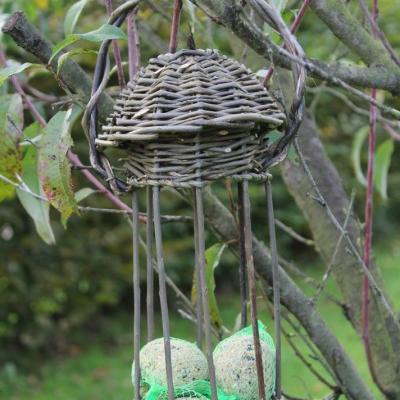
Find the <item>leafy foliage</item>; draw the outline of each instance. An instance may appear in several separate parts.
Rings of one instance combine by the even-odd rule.
[[[0,86],[11,76],[22,72],[33,64],[30,63],[24,63],[20,65],[15,65],[0,69]]]
[[[58,54],[66,47],[80,40],[84,40],[92,42],[100,42],[104,40],[113,39],[120,39],[122,40],[127,39],[125,33],[119,28],[115,26],[106,24],[95,30],[81,34],[70,34],[61,42],[54,46],[52,55],[51,56],[49,62],[51,62],[57,54]]]
[[[67,13],[65,17],[64,24],[64,30],[65,36],[67,36],[73,33],[76,25],[84,7],[87,4],[88,0],[80,0],[71,6]]]
[[[26,152],[23,161],[23,166],[22,179],[26,186],[26,190],[21,189],[17,189],[17,194],[21,203],[34,222],[36,230],[45,243],[50,245],[55,243],[55,237],[51,226],[49,213],[50,209],[50,204],[45,200],[33,196],[28,192],[32,192],[38,196],[44,197],[44,193],[42,189],[37,171],[37,149],[33,146],[29,146]]]
[[[223,253],[227,245],[219,243],[217,243],[206,249],[205,253],[206,263],[206,279],[208,290],[208,298],[211,322],[221,331],[223,324],[218,305],[215,293],[216,286],[215,279],[215,271],[219,264]],[[198,297],[198,287],[197,280],[195,272],[193,276],[192,299],[193,303],[197,305]]]
[[[23,127],[23,116],[22,99],[17,93],[13,95],[5,95],[0,98],[0,175],[13,182],[17,182],[17,177],[21,172],[21,151],[18,145],[19,140]],[[14,187],[0,179],[0,201],[13,195],[14,191]]]
[[[40,181],[44,192],[49,201],[61,214],[62,221],[64,225],[72,213],[77,212],[77,207],[71,185],[71,169],[67,154],[72,144],[72,140],[70,136],[70,120],[72,109],[67,112],[58,112],[49,122],[47,126],[43,130],[43,136],[40,142],[40,146],[38,156],[38,164]]]

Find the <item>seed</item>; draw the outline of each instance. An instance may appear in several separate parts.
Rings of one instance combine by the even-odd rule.
[[[173,383],[175,387],[185,385],[197,380],[209,380],[208,366],[206,358],[200,349],[195,345],[189,342],[179,339],[171,338],[171,354]],[[142,383],[146,383],[151,386],[154,385],[167,386],[167,381],[165,363],[164,342],[163,338],[159,338],[148,343],[140,350],[141,377]],[[134,362],[132,368],[132,381],[134,385]]]
[[[258,400],[258,385],[253,338],[252,334],[246,335],[235,334],[218,344],[214,352],[214,360],[217,384],[227,395],[235,395],[242,400]],[[271,398],[274,392],[275,378],[275,349],[269,340],[263,340],[263,335],[260,335],[265,387],[267,395],[267,400]]]

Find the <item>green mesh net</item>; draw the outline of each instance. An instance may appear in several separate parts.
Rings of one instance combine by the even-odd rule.
[[[258,400],[258,386],[255,365],[255,359],[252,327],[248,326],[220,342],[214,350],[214,360],[218,389],[217,387],[218,400]],[[165,380],[160,385],[160,376],[165,376],[162,339],[157,339],[151,343],[153,353],[149,354],[143,353],[152,359],[147,360],[151,367],[141,376],[140,392],[142,400],[168,400],[168,391]],[[275,346],[272,338],[268,333],[264,325],[259,320],[258,324],[263,360],[265,385],[268,399],[272,399],[275,389]],[[202,379],[196,379],[188,383],[175,385],[174,390],[175,399],[186,400],[192,399],[207,400],[212,399],[210,382]],[[186,364],[199,359],[197,353],[201,352],[195,345],[181,340],[172,338],[172,351],[173,367],[177,366],[178,356],[182,356],[185,350],[187,355],[182,360]],[[179,377],[179,371],[175,370],[177,375],[174,379]],[[162,367],[160,371],[156,371],[158,367]]]
[[[211,399],[211,389],[210,382],[198,380],[186,385],[174,388],[175,399],[185,400],[186,399],[192,399],[207,400]],[[168,400],[168,392],[166,387],[155,384],[151,384],[147,382],[150,388],[143,398],[145,400]],[[222,390],[218,389],[218,400],[239,400],[236,396],[232,395],[226,395]]]
[[[183,400],[188,399],[197,399],[206,400],[211,399],[211,389],[209,380],[208,366],[206,358],[200,349],[194,344],[178,338],[170,338],[171,350],[171,355],[173,380],[174,384],[175,398]],[[166,377],[165,362],[164,343],[163,338],[158,338],[146,344],[140,351],[141,368],[140,397],[144,400],[168,400],[167,378]],[[239,400],[234,396],[228,396],[219,389],[218,394],[218,400]],[[134,385],[134,362],[132,368],[132,382]]]
[[[235,395],[240,400],[258,400],[258,383],[256,370],[254,344],[252,327],[248,326],[220,342],[216,347],[214,351],[214,360],[216,372],[217,383],[219,387],[227,393]],[[265,387],[267,395],[267,399],[272,399],[275,391],[275,346],[272,338],[268,333],[264,325],[259,320],[258,322],[264,374]]]

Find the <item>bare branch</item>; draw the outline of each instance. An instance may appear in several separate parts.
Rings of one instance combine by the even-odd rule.
[[[309,300],[315,305],[318,301],[319,297],[321,293],[325,289],[326,283],[330,275],[335,264],[336,258],[341,246],[344,237],[344,233],[347,232],[347,227],[352,210],[355,197],[355,193],[353,190],[351,197],[350,202],[343,226],[344,230],[340,235],[336,245],[330,261],[323,276],[322,281],[318,285],[317,290],[314,296]]]

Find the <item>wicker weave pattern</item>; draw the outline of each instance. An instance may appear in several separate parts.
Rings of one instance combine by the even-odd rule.
[[[129,154],[127,166],[132,185],[156,185],[191,186],[228,176],[244,177],[264,176],[263,165],[268,157],[268,132],[284,123],[285,116],[265,89],[247,68],[213,50],[184,50],[174,54],[165,54],[151,60],[148,66],[142,70],[135,81],[130,82],[117,101],[114,111],[96,142],[99,147],[117,146],[126,148]]]

